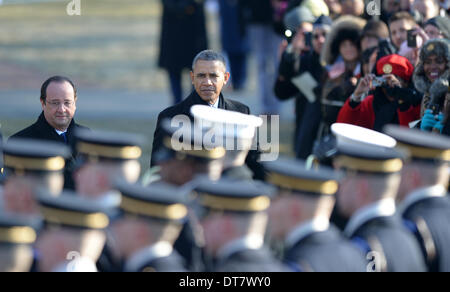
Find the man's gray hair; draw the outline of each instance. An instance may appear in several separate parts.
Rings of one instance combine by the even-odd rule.
[[[205,50],[201,52],[194,58],[192,66],[192,70],[193,72],[196,63],[201,60],[204,61],[218,61],[222,63],[226,69],[226,61],[224,56],[220,53],[216,52],[212,50]]]

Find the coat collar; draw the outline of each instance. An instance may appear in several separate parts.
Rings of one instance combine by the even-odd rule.
[[[145,264],[153,261],[160,258],[164,258],[169,256],[173,253],[173,248],[171,244],[167,242],[157,242],[157,243],[142,249],[133,254],[130,258],[125,265],[125,271],[129,272],[138,271],[140,267],[144,266]]]
[[[216,256],[219,261],[221,260],[223,261],[231,257],[232,255],[242,251],[249,250],[257,250],[262,248],[264,243],[263,237],[255,234],[256,235],[248,235],[244,237],[234,240],[224,245],[218,252]]]
[[[329,219],[325,217],[318,217],[308,222],[303,223],[298,226],[291,231],[286,238],[285,243],[286,247],[291,248],[310,235],[315,233],[327,231],[330,225]]]
[[[186,99],[189,100],[191,105],[205,105],[210,106],[210,104],[204,101],[195,90],[191,93],[191,95]],[[223,96],[222,92],[219,97],[219,109],[224,109],[229,110],[227,109],[231,106],[230,105],[225,99]]]
[[[43,134],[44,135],[50,135],[58,139],[62,139],[57,133],[55,129],[49,124],[45,117],[44,112],[42,112],[39,117],[36,123],[38,127],[38,128]],[[67,129],[67,133],[68,139],[70,141],[74,140],[72,138],[74,135],[75,121],[73,118]]]
[[[418,202],[431,198],[441,197],[445,197],[447,195],[447,191],[444,186],[440,185],[434,185],[436,186],[431,186],[422,188],[415,191],[409,194],[405,200],[403,201],[399,207],[399,210],[400,214],[404,214],[411,206]]]
[[[43,127],[44,127],[49,130],[51,129],[52,130],[56,133],[55,129],[49,124],[45,117],[44,112],[41,112],[41,113],[37,121],[38,124],[43,125]],[[66,131],[67,131],[67,133],[73,132],[72,131],[75,125],[75,123],[74,119],[72,119],[70,124]]]
[[[344,234],[349,237],[352,237],[358,230],[360,228],[365,224],[370,221],[377,218],[384,217],[392,217],[396,212],[395,200],[391,199],[385,199],[374,203],[368,206],[363,208],[355,213],[352,217],[344,230]]]

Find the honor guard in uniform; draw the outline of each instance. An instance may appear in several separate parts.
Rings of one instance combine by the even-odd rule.
[[[220,178],[221,173],[223,166],[223,159],[225,155],[225,150],[222,146],[216,147],[212,143],[208,143],[204,140],[207,130],[194,127],[188,119],[181,117],[178,121],[181,126],[173,126],[173,122],[169,120],[165,120],[161,122],[161,128],[163,132],[163,146],[159,150],[155,152],[153,158],[160,168],[161,181],[174,185],[181,186],[191,181],[198,175],[208,175],[211,179],[216,180]]]
[[[40,219],[8,214],[0,214],[0,272],[28,272],[33,262],[33,250],[32,246],[37,238],[37,233],[41,226],[41,221]]]
[[[79,195],[95,200],[115,202],[116,204],[120,204],[120,193],[114,189],[114,184],[117,179],[125,180],[130,183],[134,183],[138,181],[140,175],[141,167],[139,162],[142,152],[143,137],[139,135],[133,134],[103,131],[97,131],[81,130],[76,132],[77,142],[77,168],[74,172],[75,187]],[[99,271],[104,272],[111,272],[117,270],[118,260],[111,251],[110,242],[109,230],[106,231],[108,235],[106,244],[97,265]]]
[[[57,143],[40,141],[25,139],[14,139],[5,144],[3,149],[4,159],[4,173],[5,177],[4,190],[4,209],[8,212],[29,215],[38,214],[37,204],[35,199],[36,191],[41,188],[47,190],[55,196],[59,195],[63,189],[64,183],[64,175],[65,159],[70,156],[70,150],[66,147]]]
[[[37,270],[43,272],[97,272],[95,264],[99,257],[105,244],[106,238],[105,230],[108,226],[114,209],[117,205],[107,202],[94,201],[80,196],[71,192],[65,192],[58,197],[53,196],[47,192],[41,192],[38,197],[40,212],[44,220],[45,226],[39,235],[36,243],[36,247],[38,256],[37,261]]]
[[[224,272],[279,272],[287,270],[271,253],[264,245],[264,239],[268,218],[267,211],[270,205],[270,196],[274,193],[274,189],[262,183],[258,182],[227,180],[222,180],[215,182],[208,180],[200,181],[196,189],[198,196],[198,202],[200,206],[199,215],[205,238],[205,249],[208,260],[206,264],[207,271]]]
[[[141,169],[139,159],[142,153],[141,145],[143,144],[143,137],[133,134],[121,133],[102,131],[79,130],[76,133],[78,143],[77,148],[78,155],[77,160],[77,169],[74,176],[76,190],[80,194],[92,198],[98,198],[103,197],[112,191],[115,180],[119,178],[134,183],[138,181]]]
[[[410,153],[410,159],[406,163],[402,172],[402,181],[399,192],[398,200],[400,204],[399,211],[405,221],[407,226],[415,235],[420,243],[430,272],[450,272],[450,201],[447,195],[449,176],[448,168],[450,160],[450,141],[448,137],[412,129],[389,126],[384,130],[389,135],[395,138],[400,143],[397,145]]]
[[[154,153],[153,159],[159,165],[160,169],[161,182],[185,188],[187,192],[194,188],[194,179],[198,176],[205,175],[214,180],[220,179],[223,163],[223,159],[226,152],[224,148],[205,143],[203,139],[206,133],[206,130],[193,127],[189,119],[186,120],[180,120],[182,127],[173,127],[170,120],[166,120],[161,123],[161,128],[163,132],[163,147]],[[202,248],[204,244],[202,235],[200,234],[198,221],[194,213],[190,211],[188,216],[185,219],[183,230],[174,245],[176,250],[183,256],[189,269],[193,271],[199,271],[203,269]],[[187,202],[190,210],[192,210],[192,202]]]
[[[253,145],[253,141],[256,133],[256,129],[262,125],[263,121],[260,117],[208,107],[203,105],[196,105],[191,108],[191,112],[198,127],[209,129],[214,135],[216,145],[226,148],[226,153],[223,164],[222,176],[230,179],[243,180],[253,180],[253,173],[245,164],[246,158]]]
[[[394,149],[372,145],[354,144],[349,143],[338,145],[338,153],[334,159],[334,163],[337,169],[345,171],[345,177],[342,181],[337,197],[340,213],[350,219],[343,233],[363,250],[369,260],[368,271],[387,272],[420,272],[425,271],[424,263],[418,243],[403,225],[400,217],[396,215],[396,209],[395,200],[400,183],[401,175],[403,154]]]
[[[366,263],[363,253],[354,246],[329,221],[335,202],[335,197],[339,184],[339,173],[326,167],[318,169],[308,169],[303,162],[284,159],[280,159],[276,161],[264,163],[265,169],[269,172],[268,181],[278,188],[278,194],[274,199],[269,210],[270,228],[271,235],[276,239],[284,241],[284,263],[294,271],[337,272],[366,272]]]
[[[331,126],[331,130],[333,134],[332,138],[328,141],[319,146],[322,153],[318,155],[320,158],[324,158],[328,163],[325,164],[332,166],[332,159],[336,154],[338,150],[338,145],[348,144],[359,145],[377,145],[382,147],[393,148],[395,147],[397,142],[393,138],[379,132],[365,128],[349,124],[340,123],[336,123]],[[344,230],[348,222],[348,218],[340,213],[339,209],[339,200],[338,200],[332,215],[331,220],[339,229]],[[325,162],[321,159],[321,163]]]
[[[120,214],[112,224],[112,231],[114,240],[114,251],[122,259],[124,272],[181,272],[185,271],[183,259],[172,247],[183,226],[183,219],[188,215],[188,209],[186,205],[187,193],[176,187],[164,184],[159,184],[149,187],[119,182],[116,187],[122,195]]]

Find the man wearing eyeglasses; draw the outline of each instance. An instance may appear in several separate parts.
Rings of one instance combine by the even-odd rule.
[[[75,123],[73,118],[76,111],[77,91],[72,81],[66,77],[60,76],[54,76],[45,81],[41,88],[40,100],[43,111],[36,122],[27,128],[13,135],[10,139],[19,138],[23,138],[61,142],[75,149],[75,140],[74,133],[77,129],[86,128]],[[73,189],[73,181],[70,169],[71,169],[74,162],[75,152],[70,161],[66,161],[65,184],[65,188]]]

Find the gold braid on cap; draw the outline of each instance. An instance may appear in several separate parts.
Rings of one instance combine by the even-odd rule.
[[[273,173],[270,175],[269,180],[270,183],[279,187],[291,190],[329,195],[334,195],[337,191],[339,186],[337,181],[332,180],[324,181],[303,179],[299,178],[291,177]]]
[[[91,156],[111,158],[114,159],[137,159],[141,157],[142,151],[140,147],[136,146],[109,146],[99,145],[83,142],[78,143],[78,151],[81,153],[86,154]]]
[[[434,149],[416,146],[411,145],[402,143],[399,142],[397,146],[397,147],[402,148],[408,150],[413,158],[426,159],[435,159],[447,162],[450,162],[450,149]]]
[[[122,196],[121,209],[127,213],[152,217],[160,218],[170,220],[179,220],[183,218],[187,215],[188,211],[187,207],[182,204],[173,204],[169,205],[153,203],[146,202],[139,200],[133,199],[128,197]]]
[[[31,170],[54,171],[59,171],[63,169],[65,165],[65,161],[63,157],[41,158],[29,158],[6,155],[4,157],[4,165],[7,167],[19,170]]]
[[[80,212],[72,211],[62,210],[51,208],[41,206],[41,211],[46,221],[52,224],[65,225],[84,228],[93,229],[102,229],[106,228],[109,224],[109,219],[107,215],[103,213],[94,213],[88,214]]]
[[[336,158],[336,162],[339,167],[344,167],[351,170],[368,172],[371,173],[395,173],[401,171],[403,164],[402,159],[398,158],[386,160],[372,160],[355,158],[347,156],[340,156]]]
[[[201,193],[201,204],[206,207],[217,210],[240,211],[254,212],[263,211],[269,208],[270,204],[270,198],[266,196],[260,196],[252,198],[236,198],[222,197],[209,194]]]
[[[193,145],[191,145],[184,143],[179,142],[181,146],[181,150],[175,150],[172,144],[172,140],[170,138],[166,138],[165,140],[164,138],[164,144],[166,147],[175,151],[178,153],[184,154],[190,156],[214,160],[223,158],[225,156],[226,152],[225,148],[221,147],[216,147],[210,150],[204,148],[203,146],[201,150],[195,150]],[[180,156],[180,158],[185,158],[182,156]]]
[[[37,237],[36,233],[34,229],[30,227],[25,226],[23,227],[0,227],[0,242],[4,242],[16,244],[31,244],[35,242]]]

